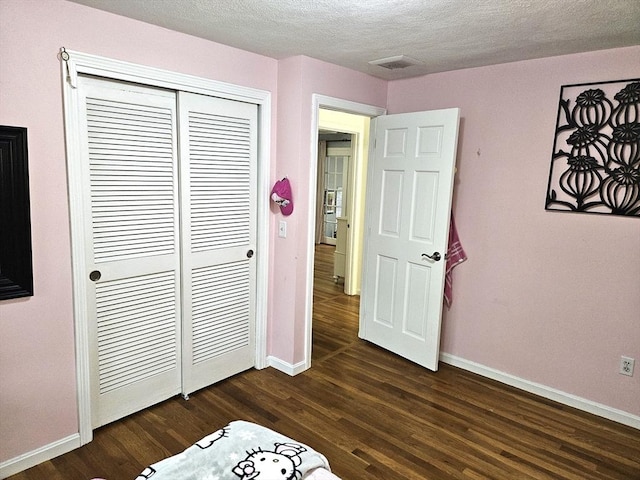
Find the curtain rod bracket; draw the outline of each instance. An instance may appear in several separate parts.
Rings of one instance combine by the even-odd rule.
[[[65,47],[61,47],[60,54],[60,58],[65,62],[66,72],[66,79],[74,89],[77,88],[77,77],[74,72],[72,75],[72,70],[69,65],[70,56],[68,52],[66,51]]]

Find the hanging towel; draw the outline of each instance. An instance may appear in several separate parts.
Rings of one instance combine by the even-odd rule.
[[[452,302],[452,272],[453,268],[467,259],[466,254],[460,242],[455,224],[453,214],[451,214],[449,235],[448,242],[448,251],[446,257],[446,269],[445,278],[444,299],[448,307],[450,307]]]

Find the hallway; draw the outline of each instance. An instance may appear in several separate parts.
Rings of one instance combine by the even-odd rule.
[[[343,293],[343,278],[336,283],[333,277],[333,254],[335,246],[320,244],[315,247],[314,276],[313,329],[312,362],[331,357],[358,341],[358,329],[360,296],[348,296]]]

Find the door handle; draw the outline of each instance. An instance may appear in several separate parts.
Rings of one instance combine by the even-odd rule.
[[[89,277],[91,281],[97,282],[101,277],[101,272],[96,270],[90,272]]]
[[[441,255],[440,253],[436,251],[432,255],[424,254],[423,252],[422,257],[426,257],[432,260],[437,262],[437,261],[441,260]]]
[[[254,254],[254,251],[250,249],[251,250],[248,250],[246,254],[247,258],[251,258]]]

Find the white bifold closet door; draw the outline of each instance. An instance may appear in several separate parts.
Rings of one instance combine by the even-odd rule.
[[[189,159],[181,162],[181,198],[183,253],[182,273],[183,293],[183,393],[187,394],[253,366],[255,361],[254,333],[256,264],[254,253],[256,243],[257,105],[179,92],[180,159]]]
[[[180,393],[186,394],[254,365],[253,306],[256,262],[246,255],[255,246],[255,190],[256,122],[257,106],[106,80],[81,77],[79,83],[83,151],[83,176],[87,297],[91,360],[92,423],[95,428]],[[247,121],[244,114],[247,106],[254,111]],[[239,119],[234,118],[234,106],[240,107]]]

